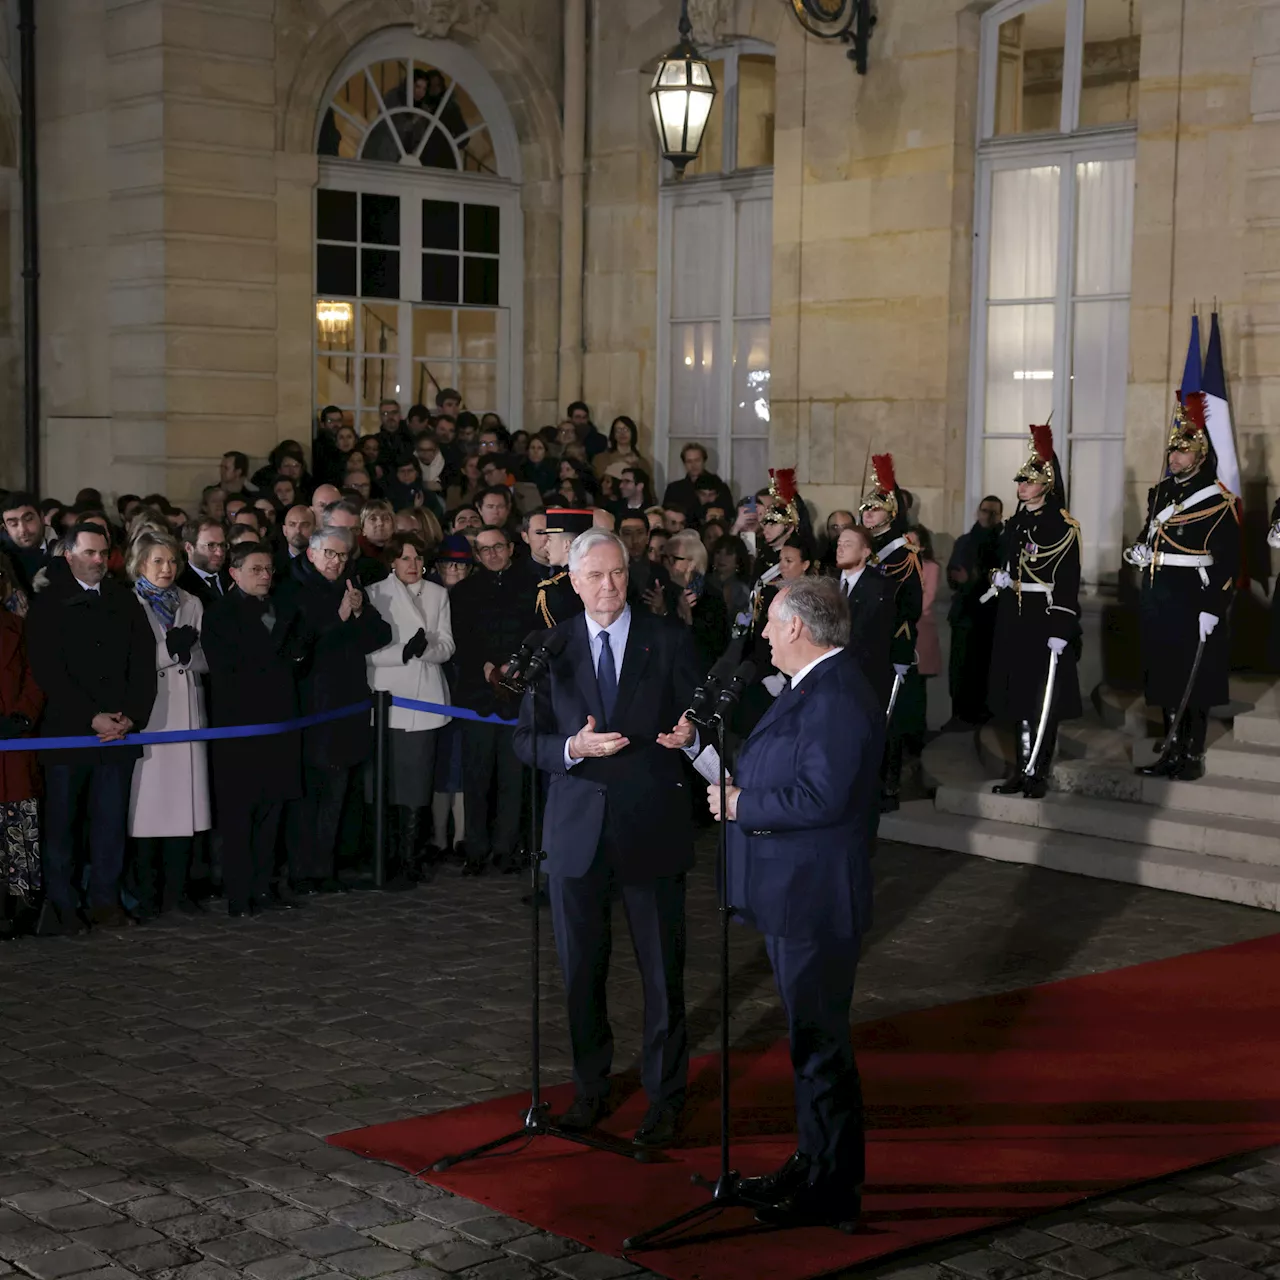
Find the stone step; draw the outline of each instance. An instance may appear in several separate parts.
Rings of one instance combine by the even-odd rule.
[[[974,818],[966,819],[937,811],[931,801],[913,801],[881,819],[880,833],[883,839],[971,854],[995,860],[1031,864],[1055,870],[1280,911],[1280,869],[1159,847],[1028,827],[1017,824]]]
[[[1215,778],[1232,778],[1265,782],[1280,785],[1280,747],[1267,747],[1238,741],[1232,735],[1212,745],[1206,755],[1206,766],[1208,774]]]
[[[1139,776],[1130,769],[1089,761],[1056,762],[1052,775],[1055,790],[1072,794],[1203,814],[1223,815],[1280,823],[1280,789],[1269,782],[1245,779],[1208,777],[1195,782],[1179,782]]]
[[[1243,713],[1234,717],[1233,734],[1236,741],[1245,744],[1272,747],[1280,747],[1280,716],[1267,708]]]
[[[940,787],[935,796],[935,809],[962,819],[979,819],[1192,853],[1280,869],[1280,824],[1242,818],[1157,809],[1147,805],[1052,792],[1038,802],[1021,796],[998,796],[987,787]]]

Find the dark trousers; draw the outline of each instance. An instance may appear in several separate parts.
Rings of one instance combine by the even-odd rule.
[[[689,1052],[685,1017],[684,978],[686,943],[684,875],[666,877],[639,884],[622,883],[604,854],[599,854],[585,877],[548,876],[547,887],[557,948],[565,984],[573,1057],[573,1076],[578,1095],[598,1097],[607,1092],[614,1042],[607,1012],[606,985],[612,945],[612,907],[615,897],[621,897],[642,981],[644,1004],[642,1083],[651,1102],[674,1106],[682,1104],[687,1082]]]
[[[833,1190],[857,1191],[864,1179],[865,1165],[862,1094],[850,1036],[850,1012],[861,939],[765,937],[766,949],[788,1020],[798,1133],[798,1150],[811,1160],[811,1181],[829,1183]]]
[[[301,879],[329,879],[335,875],[335,848],[345,799],[352,770],[348,767],[329,767],[306,764],[304,771],[304,796],[289,803],[287,817],[290,879],[295,882]],[[224,881],[227,877],[226,864],[228,854],[224,847]]]
[[[281,801],[242,801],[223,796],[219,807],[223,852],[223,877],[228,906],[245,910],[251,900],[262,901],[268,897],[275,860],[275,847],[279,824],[284,805]]]
[[[514,852],[519,836],[522,795],[522,767],[514,752],[512,728],[489,723],[462,721],[462,776],[464,796],[465,842],[468,857],[474,861],[502,860]]]
[[[148,911],[171,910],[176,907],[185,889],[193,842],[192,837],[139,837],[137,841],[135,863],[138,894],[141,905]]]
[[[119,883],[124,861],[129,799],[134,760],[130,759],[118,763],[47,765],[45,769],[46,800],[42,863],[47,897],[64,916],[75,910],[77,897],[73,884],[76,861],[77,839],[83,820],[87,818],[90,875],[89,906],[94,907],[118,904]]]

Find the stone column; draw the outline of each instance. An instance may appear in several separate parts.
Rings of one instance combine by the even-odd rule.
[[[568,403],[581,397],[583,384],[583,274],[584,252],[584,195],[587,63],[586,0],[564,0],[564,151],[561,204],[561,253],[559,391],[559,410],[562,414]]]

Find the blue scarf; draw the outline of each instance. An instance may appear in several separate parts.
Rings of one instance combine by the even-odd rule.
[[[168,631],[174,626],[179,605],[179,593],[177,587],[157,588],[144,577],[140,577],[135,584],[135,589],[138,595],[152,610],[161,622],[164,630]]]

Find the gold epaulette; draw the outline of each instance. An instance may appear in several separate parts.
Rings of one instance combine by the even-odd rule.
[[[547,590],[563,579],[567,574],[567,569],[553,576],[538,583],[538,591],[535,602],[537,611],[547,628],[556,626],[556,621],[552,616],[547,605]]]
[[[1062,515],[1064,521],[1078,532],[1080,531],[1080,524],[1078,520],[1070,514],[1070,512],[1063,508]]]

